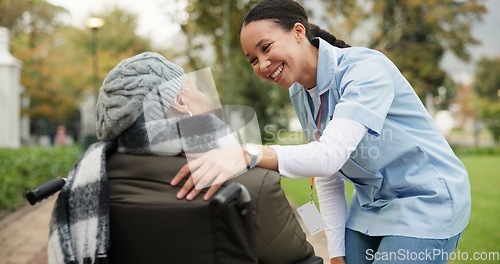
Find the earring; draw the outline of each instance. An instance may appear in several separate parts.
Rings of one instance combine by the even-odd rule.
[[[188,114],[190,117],[193,116],[192,112],[188,110]]]

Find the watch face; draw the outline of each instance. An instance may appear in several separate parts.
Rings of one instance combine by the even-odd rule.
[[[247,143],[246,148],[247,153],[253,156],[255,156],[259,155],[259,151],[260,152],[258,147],[252,144],[248,144]]]

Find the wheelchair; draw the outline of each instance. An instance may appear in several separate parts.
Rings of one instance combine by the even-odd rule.
[[[225,263],[229,264],[240,263],[258,263],[256,251],[251,208],[251,197],[244,185],[235,182],[231,182],[225,186],[207,203],[198,202],[190,206],[162,206],[112,203],[110,207],[111,244],[108,253],[107,263],[173,263],[177,264],[186,263]],[[55,194],[64,186],[66,178],[54,178],[26,192],[26,198],[30,204],[34,205]],[[164,225],[168,228],[157,228]],[[122,232],[112,232],[118,229]]]

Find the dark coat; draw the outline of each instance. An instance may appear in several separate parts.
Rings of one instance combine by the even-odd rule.
[[[212,219],[211,210],[200,194],[194,201],[179,200],[174,196],[183,184],[173,188],[169,183],[173,177],[186,162],[184,157],[144,156],[116,153],[107,159],[107,168],[111,206],[110,213],[111,237],[110,260],[115,259],[117,263],[133,263],[136,251],[142,263],[148,263],[146,256],[155,256],[156,261],[151,257],[151,261],[155,263],[223,263],[224,256],[216,256],[221,252],[229,252],[228,255],[240,254],[243,260],[248,257],[248,261],[241,261],[237,263],[274,263],[278,264],[297,263],[322,263],[322,259],[314,255],[314,250],[308,242],[280,185],[280,176],[277,172],[259,168],[255,168],[233,179],[242,184],[248,189],[252,198],[252,205],[255,227],[255,241],[258,261],[251,260],[251,252],[237,253],[238,250],[247,249],[251,251],[252,245],[245,241],[244,234],[237,233],[233,230],[223,230],[229,228],[237,228],[236,218],[231,216],[223,223],[218,223]],[[218,237],[210,233],[217,229]],[[221,227],[228,224],[232,227]]]

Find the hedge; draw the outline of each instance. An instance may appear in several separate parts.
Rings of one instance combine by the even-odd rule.
[[[0,149],[0,212],[5,212],[26,204],[25,197],[25,193],[29,190],[46,181],[56,177],[66,177],[66,175],[78,160],[82,152],[81,147],[75,146],[53,147],[25,147],[18,149]]]

